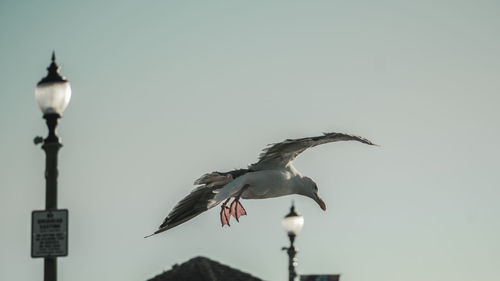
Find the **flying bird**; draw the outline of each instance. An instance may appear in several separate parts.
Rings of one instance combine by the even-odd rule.
[[[326,211],[326,205],[318,194],[318,187],[313,180],[299,173],[292,165],[293,160],[306,149],[322,144],[339,141],[356,141],[370,145],[375,145],[368,140],[358,136],[340,133],[325,133],[320,136],[295,139],[288,139],[282,142],[270,145],[262,151],[257,162],[249,165],[247,169],[240,169],[227,172],[212,172],[204,175],[194,182],[197,187],[176,205],[156,231],[147,237],[163,232],[187,221],[221,203],[220,219],[222,226],[226,225],[230,226],[231,215],[239,222],[239,218],[247,214],[246,209],[241,205],[240,199],[263,199],[295,194],[306,196],[314,200],[322,210]],[[228,206],[230,199],[233,199],[232,203]]]

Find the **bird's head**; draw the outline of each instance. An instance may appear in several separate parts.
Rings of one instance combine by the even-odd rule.
[[[318,193],[318,189],[317,185],[313,180],[308,177],[303,177],[302,179],[303,183],[298,193],[304,196],[306,196],[314,200],[320,207],[323,211],[326,211],[326,205],[323,200],[319,197]]]

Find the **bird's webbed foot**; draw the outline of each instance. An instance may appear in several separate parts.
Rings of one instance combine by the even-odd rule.
[[[239,198],[237,198],[231,203],[230,208],[230,213],[239,223],[239,218],[242,216],[247,215],[247,212],[239,201]]]
[[[228,203],[229,199],[221,205],[220,218],[222,226],[226,225],[230,226],[230,221],[231,215],[230,208],[225,205]]]

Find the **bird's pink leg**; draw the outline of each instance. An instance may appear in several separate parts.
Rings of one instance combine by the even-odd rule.
[[[230,221],[231,215],[230,208],[225,205],[229,202],[230,198],[229,198],[222,204],[221,209],[220,216],[222,227],[227,224],[229,227],[230,225]]]
[[[239,217],[246,215],[247,215],[246,211],[242,205],[239,201],[239,198],[236,198],[231,204],[230,209],[230,213],[239,223]]]
[[[249,185],[245,185],[247,186],[244,186],[231,204],[230,207],[230,213],[239,223],[239,217],[246,215],[247,215],[247,212],[239,201],[241,195]]]

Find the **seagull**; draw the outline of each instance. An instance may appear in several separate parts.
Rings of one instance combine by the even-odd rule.
[[[301,153],[307,149],[322,144],[340,141],[356,141],[370,145],[374,145],[371,141],[358,136],[334,132],[324,133],[320,136],[294,139],[287,139],[281,142],[269,145],[262,151],[257,162],[249,165],[247,169],[239,169],[226,172],[213,172],[205,174],[194,182],[197,187],[177,204],[154,233],[145,237],[146,238],[165,231],[179,225],[216,206],[221,203],[220,220],[223,228],[226,225],[230,226],[230,219],[232,215],[239,223],[239,218],[247,214],[246,209],[241,205],[240,199],[263,199],[296,194],[305,196],[314,200],[322,210],[326,211],[326,205],[318,194],[318,187],[312,179],[299,173],[292,165],[293,160]],[[233,199],[232,203],[228,206],[230,199]]]

